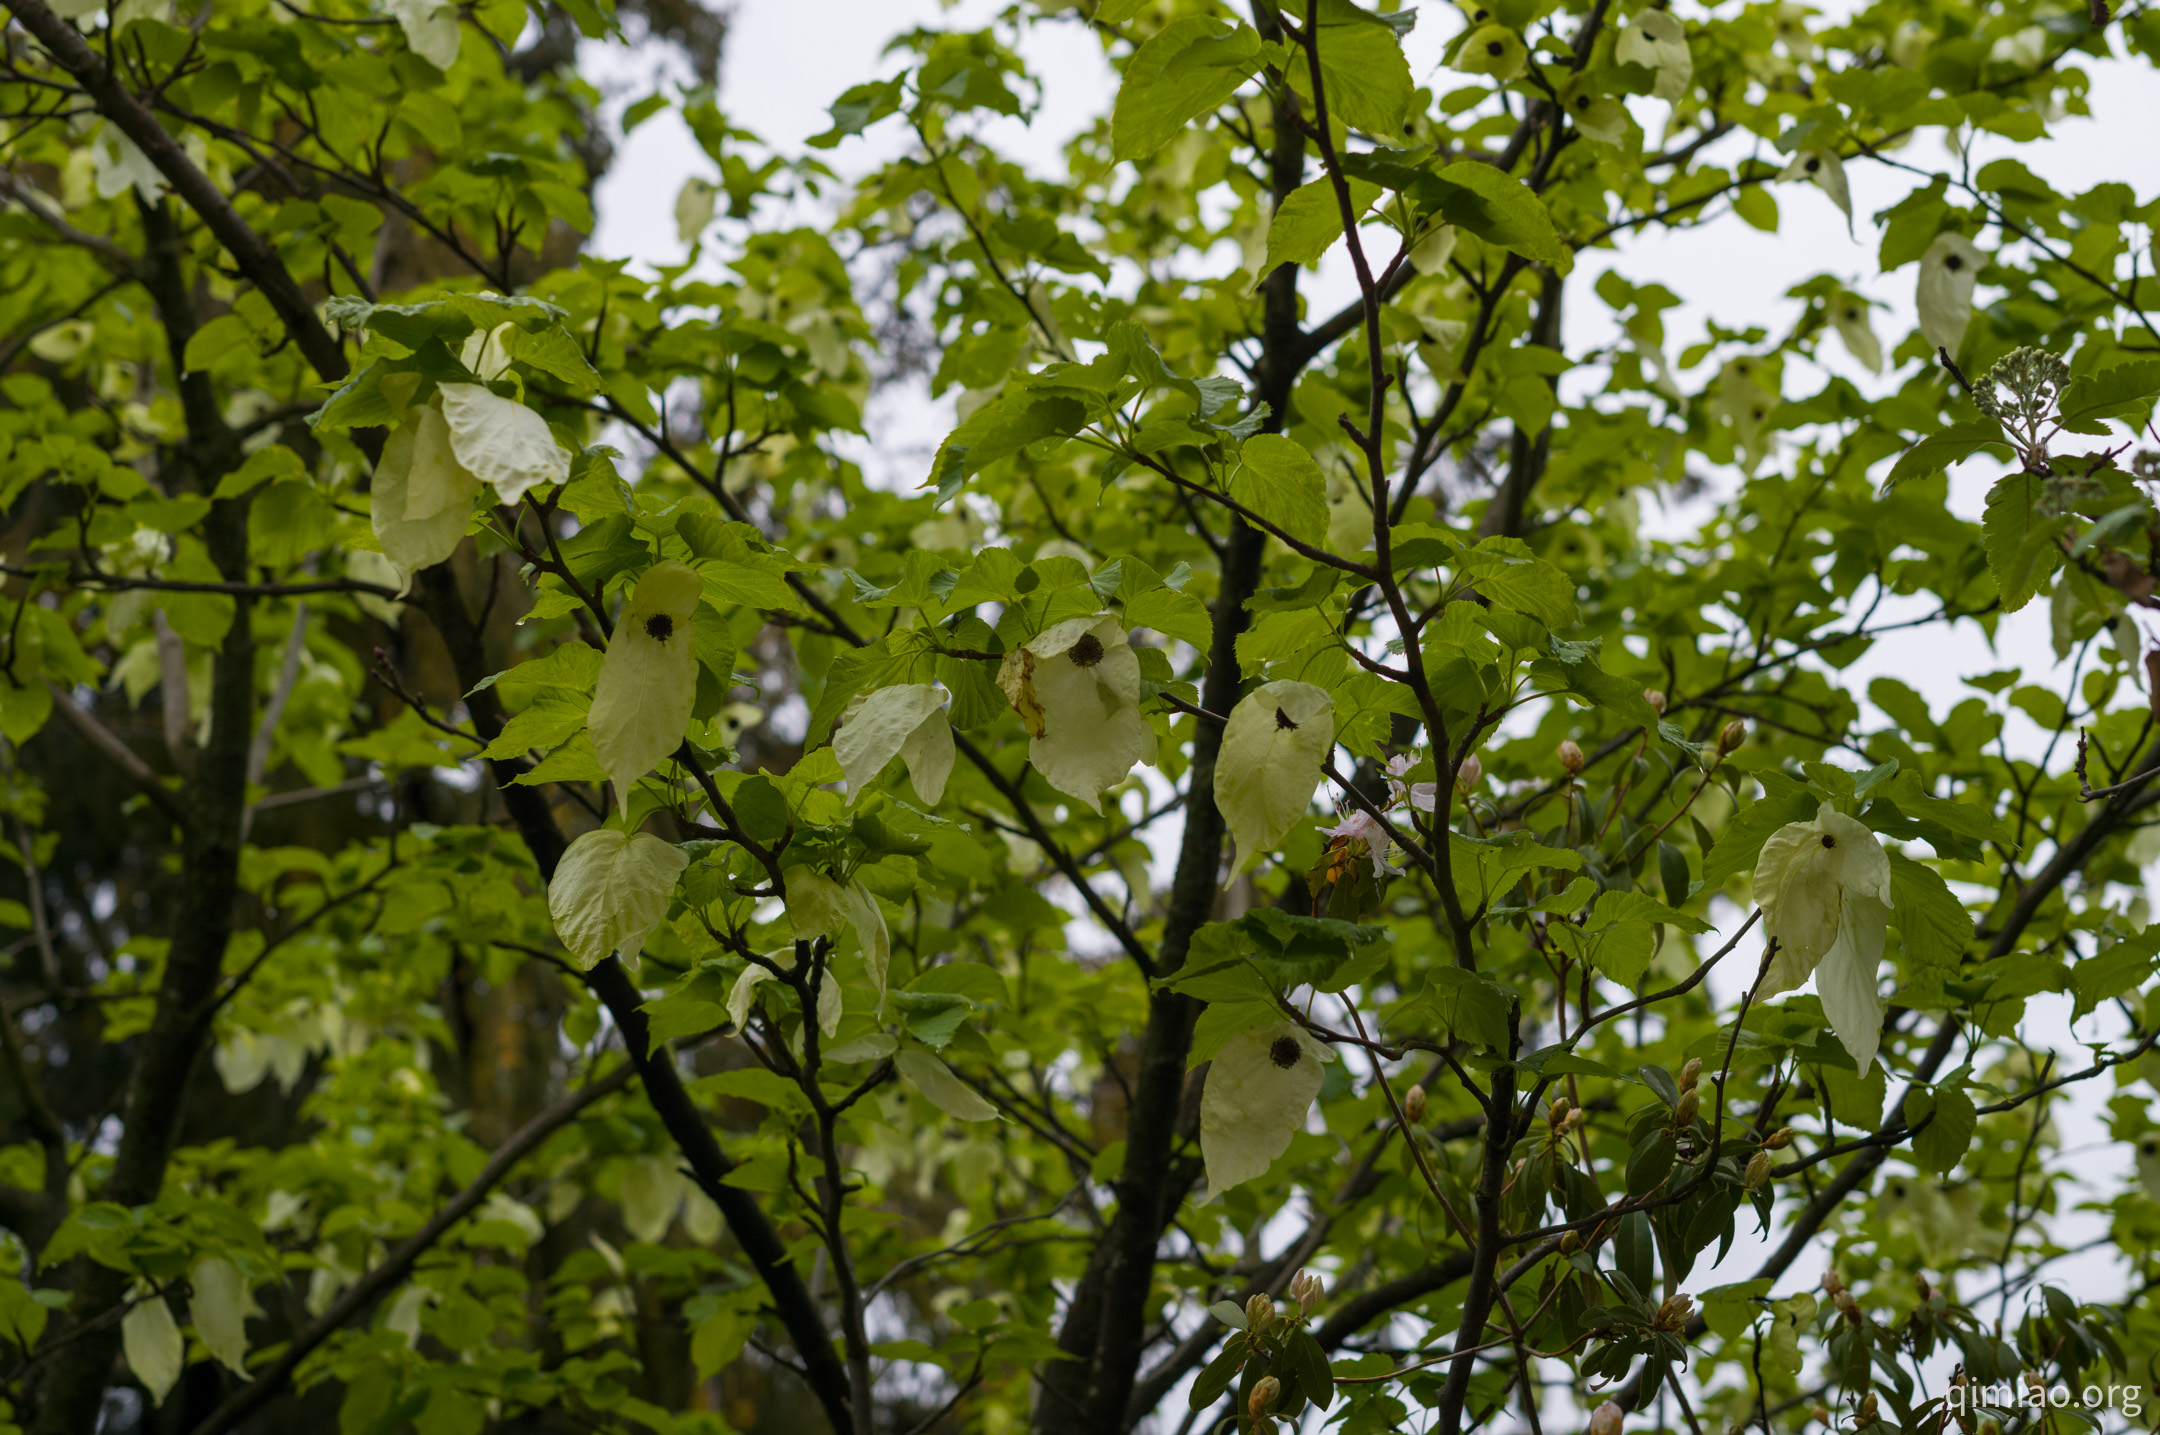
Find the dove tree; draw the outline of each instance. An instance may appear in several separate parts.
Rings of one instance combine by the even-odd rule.
[[[2101,70],[2149,88],[2160,14],[2047,0],[1772,3],[1018,0],[985,27],[906,30],[875,74],[835,76],[829,130],[785,152],[714,90],[717,20],[666,0],[238,0],[212,7],[8,0],[0,228],[0,739],[5,957],[0,963],[0,1428],[105,1432],[1028,1431],[1909,1430],[2139,1422],[2160,1355],[2160,935],[2142,890],[2160,803],[2158,608],[2156,223],[2136,136],[2086,118]],[[685,262],[647,269],[588,251],[594,187],[621,137],[668,111],[703,156],[672,205]],[[1650,245],[1739,227],[1853,236],[1791,289],[1731,315],[1645,277]],[[1057,168],[1029,167],[998,144],[1042,114],[1038,43],[1093,48],[1118,77]],[[700,78],[608,105],[579,60],[674,45]]]

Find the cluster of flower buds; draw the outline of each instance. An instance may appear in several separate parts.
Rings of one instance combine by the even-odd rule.
[[[1653,1318],[1653,1327],[1658,1330],[1676,1332],[1684,1330],[1694,1315],[1694,1303],[1691,1297],[1684,1293],[1679,1293],[1666,1298],[1658,1308]]]
[[[1426,1111],[1428,1098],[1425,1088],[1420,1084],[1413,1084],[1402,1097],[1402,1107],[1404,1119],[1408,1122],[1414,1124],[1422,1121]]]
[[[1857,1302],[1844,1280],[1834,1270],[1825,1272],[1821,1280],[1822,1288],[1830,1297],[1833,1304],[1849,1323],[1857,1327],[1865,1322]]]
[[[1265,1293],[1256,1293],[1248,1298],[1245,1308],[1248,1335],[1256,1338],[1264,1332],[1273,1321],[1276,1313],[1273,1300]]]
[[[1562,741],[1558,746],[1557,753],[1559,762],[1570,778],[1579,776],[1587,764],[1581,749],[1572,739]]]
[[[1275,1376],[1263,1376],[1254,1386],[1249,1394],[1247,1404],[1248,1414],[1257,1421],[1263,1418],[1267,1410],[1279,1396],[1281,1388],[1280,1382]]]
[[[1301,1270],[1291,1281],[1288,1290],[1290,1298],[1296,1301],[1304,1314],[1309,1315],[1324,1296],[1324,1282],[1320,1276],[1308,1270]]]
[[[1817,1423],[1827,1426],[1831,1424],[1832,1418],[1830,1410],[1824,1405],[1818,1402],[1810,1407],[1810,1418]]]
[[[1877,1395],[1871,1391],[1864,1397],[1854,1418],[1854,1429],[1865,1430],[1878,1422],[1879,1417]]]
[[[1662,690],[1652,689],[1646,689],[1643,694],[1644,700],[1658,715],[1663,715],[1667,707],[1667,696]]]
[[[1482,780],[1483,772],[1482,765],[1477,757],[1471,756],[1464,759],[1459,766],[1456,779],[1458,790],[1466,796],[1472,793]]]
[[[1691,1058],[1682,1069],[1679,1079],[1679,1095],[1675,1110],[1675,1123],[1677,1127],[1686,1128],[1694,1123],[1699,1110],[1699,1096],[1697,1091],[1702,1065],[1700,1058]]]
[[[1747,737],[1747,730],[1743,721],[1735,719],[1727,723],[1719,734],[1717,742],[1717,751],[1720,757],[1728,756],[1743,745]]]
[[[1588,1435],[1621,1435],[1625,1413],[1616,1402],[1607,1400],[1592,1413],[1588,1429]]]

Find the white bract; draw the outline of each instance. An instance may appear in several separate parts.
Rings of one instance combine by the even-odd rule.
[[[1335,725],[1333,700],[1325,690],[1306,683],[1282,680],[1263,685],[1236,705],[1226,723],[1214,773],[1215,800],[1236,844],[1232,878],[1245,870],[1259,853],[1279,842],[1309,808],[1327,754],[1333,744]]]
[[[997,1111],[987,1100],[963,1082],[931,1051],[921,1045],[909,1044],[899,1048],[892,1056],[897,1072],[943,1112],[960,1120],[974,1122],[994,1119]]]
[[[567,481],[572,457],[551,434],[545,420],[534,410],[478,384],[452,383],[440,385],[439,399],[457,461],[480,480],[492,486],[500,503],[513,506],[533,486]]]
[[[450,446],[448,425],[432,403],[415,411],[386,439],[371,487],[371,524],[383,553],[398,572],[400,590],[409,585],[412,573],[448,559],[463,538],[480,481],[459,463]]]
[[[1828,307],[1830,319],[1848,352],[1871,373],[1880,373],[1882,364],[1881,345],[1870,326],[1867,301],[1854,294],[1841,293],[1833,297]]]
[[[798,940],[813,940],[821,936],[837,940],[847,928],[853,927],[860,945],[866,970],[882,1003],[890,961],[890,932],[875,897],[858,881],[845,885],[811,867],[801,866],[785,871],[785,901],[793,936]]]
[[[587,723],[600,767],[616,785],[618,802],[627,802],[629,786],[681,746],[695,701],[696,667],[690,623],[704,592],[698,572],[679,561],[665,560],[646,571],[617,622],[597,683]]]
[[[1867,827],[1823,802],[1815,819],[1784,825],[1766,841],[1754,874],[1755,896],[1764,914],[1765,934],[1779,946],[1765,974],[1760,995],[1764,998],[1795,989],[1814,974],[1826,1019],[1863,1074],[1871,1068],[1879,1043],[1883,1011],[1877,981],[1892,893],[1890,862],[1878,839]]]
[[[656,1243],[663,1239],[682,1202],[685,1184],[674,1162],[661,1156],[648,1155],[633,1159],[622,1173],[619,1190],[620,1203],[625,1226],[637,1241]]]
[[[439,70],[447,71],[456,60],[460,47],[460,33],[457,8],[440,0],[388,0],[388,7],[400,26],[411,50]]]
[[[1072,618],[1051,626],[1025,646],[1007,654],[997,680],[1030,733],[1029,760],[1048,783],[1098,812],[1101,790],[1126,778],[1135,764],[1152,756],[1153,733],[1138,710],[1140,674],[1138,662],[1114,616]]]
[[[616,950],[626,963],[634,966],[643,943],[665,916],[676,882],[689,863],[687,852],[650,834],[628,834],[617,829],[603,828],[584,833],[568,847],[547,887],[550,911],[561,940],[583,970],[590,970]]]
[[[1922,333],[1930,345],[1955,355],[1972,317],[1972,298],[1978,274],[1986,256],[1967,238],[1950,231],[1937,236],[1920,260],[1916,299]]]
[[[1212,1201],[1230,1187],[1265,1174],[1303,1125],[1323,1080],[1323,1065],[1335,1059],[1331,1050],[1290,1021],[1239,1030],[1224,1043],[1208,1069],[1201,1105],[1200,1139],[1209,1188],[1205,1201]]]
[[[1812,181],[1828,195],[1851,223],[1852,211],[1848,184],[1841,157],[1833,151],[1821,149],[1801,149],[1777,178],[1786,181],[1803,179]]]
[[[935,805],[941,798],[955,760],[955,745],[943,710],[944,692],[935,684],[905,684],[875,690],[850,709],[831,744],[842,769],[850,802],[897,756],[905,762],[916,795],[927,805]]]
[[[716,187],[709,181],[693,175],[681,187],[673,210],[680,241],[685,245],[696,244],[713,219],[715,212]]]
[[[128,1366],[151,1394],[154,1403],[160,1404],[178,1377],[184,1360],[184,1340],[164,1298],[152,1293],[129,1310],[122,1322],[123,1350]]]
[[[144,202],[154,204],[161,200],[169,187],[165,176],[131,139],[114,126],[102,126],[90,149],[95,187],[101,198],[112,199],[133,186]]]
[[[1664,10],[1646,9],[1630,19],[1622,30],[1615,49],[1615,59],[1622,64],[1639,64],[1655,70],[1653,95],[1675,103],[1686,94],[1692,75],[1692,58],[1680,21]]]
[[[771,968],[753,963],[747,967],[730,990],[726,1005],[730,1020],[739,1031],[745,1025],[759,985],[776,975]],[[838,978],[828,969],[820,983],[817,995],[817,1023],[821,1033],[828,1038],[835,1033],[844,1014],[844,998]],[[782,971],[793,970],[794,952],[784,949],[767,955],[767,960]]]
[[[249,1377],[244,1363],[248,1348],[244,1323],[253,1306],[247,1281],[237,1267],[223,1258],[205,1257],[196,1261],[188,1274],[191,1288],[190,1315],[198,1334],[213,1357],[243,1379]]]

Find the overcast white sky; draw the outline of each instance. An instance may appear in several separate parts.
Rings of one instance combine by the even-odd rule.
[[[1788,329],[1800,306],[1783,296],[1791,285],[1826,270],[1888,307],[1876,320],[1886,351],[1912,322],[1912,267],[1886,277],[1875,272],[1877,233],[1868,216],[1907,192],[1912,178],[1857,161],[1849,171],[1856,224],[1852,232],[1828,198],[1811,187],[1783,186],[1777,192],[1785,227],[1773,236],[1728,217],[1683,234],[1651,234],[1584,260],[1588,269],[1611,265],[1636,282],[1660,281],[1688,302],[1667,315],[1668,353],[1676,357],[1712,317],[1728,328]],[[825,106],[848,85],[896,71],[900,61],[881,54],[889,38],[912,25],[978,26],[1003,7],[991,0],[963,0],[947,8],[933,0],[736,0],[719,100],[729,117],[786,154],[802,153],[804,139],[829,127]],[[2160,191],[2160,93],[2149,68],[2091,65],[2093,119],[2061,121],[2050,141],[2020,151],[2029,166],[2069,193],[2109,179],[2128,182],[2144,202]],[[601,191],[596,247],[602,254],[656,262],[681,262],[671,208],[684,178],[714,171],[675,116],[664,113],[630,136]],[[2033,681],[2061,680],[2050,650],[2044,602],[2003,623],[1992,648],[1976,623],[1882,641],[1848,673],[1862,688],[1872,675],[1894,673],[1942,703],[1971,694],[1961,679],[2015,664]],[[1096,40],[1077,24],[1038,25],[1022,48],[1044,86],[1043,106],[1032,127],[1004,122],[990,137],[1009,153],[1049,175],[1061,174],[1063,143],[1110,102],[1116,82]],[[880,409],[874,448],[886,454],[926,453],[950,423],[949,408],[917,397]],[[1424,81],[1460,20],[1453,5],[1419,0],[1419,24],[1408,42],[1414,72]],[[843,173],[857,174],[898,150],[903,134],[891,125],[823,156]],[[1566,326],[1566,345],[1577,352],[1608,340],[1605,310],[1583,284]],[[1952,507],[1975,519],[1993,471],[1977,461],[1953,477]],[[2029,1027],[2058,1039],[2068,1060],[2078,1056],[2067,1029],[2067,998],[2035,1001]],[[1352,293],[1344,275],[1324,272],[1312,291],[1314,312],[1325,312]],[[2090,1139],[2097,1130],[2090,1111],[2058,1114],[2068,1148]],[[2038,756],[2042,734],[2014,713],[2008,742],[2019,756]],[[1927,167],[1946,159],[1936,131],[1912,144],[1900,157]],[[1743,1240],[1720,1279],[1742,1279],[1758,1253]],[[1797,359],[1787,364],[1787,393],[1806,392],[1818,382]],[[1683,530],[1700,512],[1657,515],[1645,514],[1666,533]],[[1716,157],[1729,164],[1749,150],[1733,140]],[[1886,390],[1895,381],[1854,374],[1863,385]],[[912,487],[920,475],[895,473],[895,486]]]

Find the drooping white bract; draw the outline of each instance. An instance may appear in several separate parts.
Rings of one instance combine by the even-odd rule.
[[[1835,151],[1816,148],[1805,148],[1797,152],[1778,177],[1781,181],[1810,180],[1825,192],[1845,215],[1850,227],[1852,212],[1848,183],[1842,159]]]
[[[1869,322],[1868,301],[1854,294],[1841,293],[1833,296],[1828,306],[1829,317],[1849,353],[1872,373],[1880,373],[1882,365],[1881,346]]]
[[[797,941],[824,937],[837,940],[847,927],[855,929],[868,975],[881,1003],[885,993],[890,962],[890,932],[875,897],[858,881],[844,884],[809,866],[798,866],[785,871],[785,901],[792,932]]]
[[[937,684],[905,684],[879,689],[867,695],[847,713],[831,745],[843,770],[849,802],[897,756],[904,760],[916,795],[928,806],[940,801],[957,753],[943,708],[944,692]]]
[[[1333,744],[1335,723],[1333,699],[1325,690],[1302,682],[1280,680],[1262,685],[1236,705],[1226,723],[1214,774],[1214,798],[1237,846],[1231,876],[1241,873],[1259,853],[1279,842],[1308,809],[1327,754]]]
[[[384,555],[397,570],[401,589],[409,584],[413,573],[447,559],[462,540],[480,484],[457,460],[450,447],[448,427],[440,411],[432,404],[408,412],[407,419],[386,439],[371,487],[371,524]]]
[[[1766,935],[1779,945],[1759,993],[1764,998],[1797,988],[1814,973],[1826,1019],[1864,1075],[1870,1069],[1878,1048],[1883,1011],[1877,981],[1892,893],[1890,862],[1878,839],[1866,826],[1823,802],[1815,819],[1784,825],[1766,841],[1754,874],[1755,895],[1764,915]]]
[[[1619,64],[1641,64],[1655,71],[1653,95],[1673,103],[1684,97],[1692,77],[1692,58],[1681,22],[1666,11],[1647,8],[1631,18],[1622,29],[1614,53]]]
[[[448,71],[458,56],[461,41],[457,6],[438,0],[388,0],[388,7],[398,22],[412,51],[439,70]]]
[[[1335,1059],[1332,1051],[1291,1021],[1246,1028],[1232,1035],[1221,1047],[1208,1069],[1201,1107],[1200,1136],[1210,1202],[1232,1186],[1266,1173],[1302,1125],[1323,1081],[1322,1065]]]
[[[583,970],[590,970],[615,951],[633,968],[643,943],[665,916],[676,883],[688,864],[688,854],[676,846],[650,834],[630,834],[614,828],[599,828],[581,835],[566,850],[548,884],[549,908],[559,937]]]
[[[1987,258],[1968,238],[1950,231],[1938,235],[1920,260],[1916,299],[1921,330],[1929,345],[1956,353],[1972,317],[1972,298],[1978,274]]]
[[[177,1379],[184,1363],[184,1340],[162,1295],[151,1293],[134,1305],[122,1320],[123,1351],[129,1367],[159,1405]]]
[[[202,1257],[195,1262],[188,1273],[191,1289],[190,1316],[201,1339],[215,1359],[245,1380],[249,1376],[244,1362],[248,1348],[244,1324],[253,1304],[247,1280],[232,1262],[216,1257]]]
[[[998,681],[1030,732],[1029,760],[1049,784],[1098,812],[1101,791],[1122,779],[1153,750],[1153,734],[1138,709],[1140,676],[1138,660],[1114,616],[1072,618],[1051,626],[1026,645],[1007,656]]]
[[[513,505],[530,489],[541,484],[565,482],[569,476],[571,455],[556,441],[542,416],[522,403],[501,396],[480,384],[450,383],[440,385],[440,401],[456,457],[466,469],[493,488],[499,503]]]
[[[663,560],[643,574],[616,624],[596,686],[587,724],[601,768],[616,785],[619,801],[627,801],[629,786],[655,767],[682,744],[695,701],[696,667],[690,622],[703,595],[703,582],[695,570],[676,560]]]

